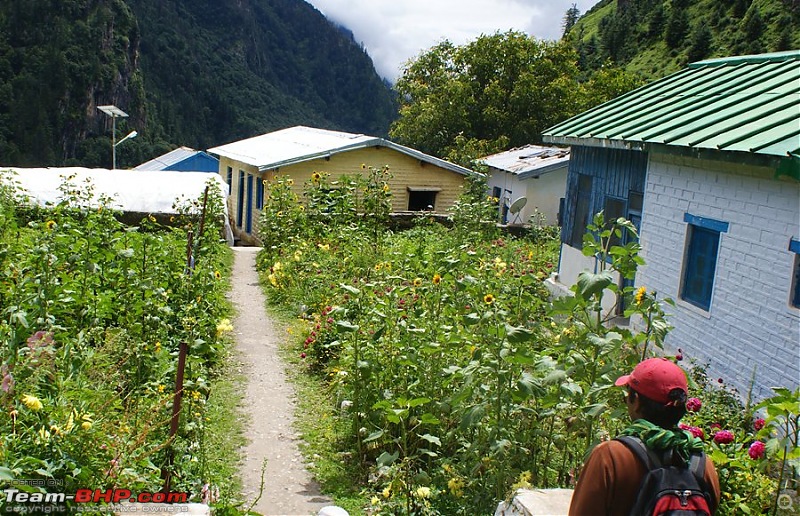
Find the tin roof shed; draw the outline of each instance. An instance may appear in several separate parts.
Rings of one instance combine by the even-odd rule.
[[[531,145],[527,145],[487,156],[480,161],[490,167],[504,172],[514,174],[520,179],[541,175],[564,167],[569,160],[570,150],[565,148]]]
[[[564,144],[647,150],[660,152],[687,151],[700,156],[722,153],[736,153],[737,158],[755,157],[775,163],[777,175],[789,175],[800,180],[800,50],[706,60],[690,64],[687,68],[637,89],[578,115],[543,132],[543,141]]]
[[[185,171],[208,172],[218,172],[218,159],[202,151],[183,146],[155,158],[151,160],[134,167],[134,170],[157,171]]]

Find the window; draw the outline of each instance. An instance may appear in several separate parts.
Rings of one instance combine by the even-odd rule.
[[[262,211],[264,204],[264,180],[258,178],[256,186],[256,206],[257,210]]]
[[[253,177],[251,174],[247,174],[247,187],[246,210],[246,227],[245,229],[247,233],[252,233],[252,217],[253,195]]]
[[[792,239],[790,239],[789,250],[795,253],[793,267],[793,273],[792,284],[790,294],[790,303],[792,307],[800,308],[800,241]]]
[[[435,209],[436,195],[442,189],[438,188],[418,187],[408,187],[409,200],[408,203],[408,211],[431,211]]]
[[[237,226],[241,228],[243,220],[244,196],[244,180],[245,172],[239,169],[238,184],[237,207]]]
[[[623,199],[611,197],[606,197],[604,208],[604,217],[607,229],[611,228],[616,220],[621,217],[625,217],[626,213],[626,201]],[[621,236],[619,236],[612,234],[610,238],[610,246],[619,246],[623,244]]]
[[[683,220],[688,223],[687,233],[687,248],[685,256],[682,279],[681,298],[690,303],[706,311],[710,309],[718,253],[721,233],[728,232],[728,223],[696,216],[686,213]]]
[[[578,186],[576,203],[574,211],[570,238],[568,244],[575,248],[582,249],[583,236],[589,221],[592,187],[592,176],[582,174],[578,174]]]
[[[232,167],[227,167],[227,174],[226,179],[230,192],[230,187],[232,182],[233,172],[233,171]]]

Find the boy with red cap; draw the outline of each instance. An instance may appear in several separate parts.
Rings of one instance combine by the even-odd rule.
[[[628,393],[625,399],[632,424],[621,434],[636,437],[650,450],[663,457],[671,457],[674,465],[687,463],[691,455],[703,452],[703,442],[677,426],[686,411],[685,404],[688,392],[688,385],[685,373],[679,366],[665,358],[652,358],[640,362],[631,374],[620,377],[614,384],[627,387]],[[648,470],[646,466],[627,445],[617,440],[603,441],[595,447],[586,461],[573,494],[569,512],[570,516],[629,515],[636,502],[641,483]],[[704,487],[709,495],[708,505],[713,515],[717,511],[720,495],[719,481],[711,459],[705,459]]]

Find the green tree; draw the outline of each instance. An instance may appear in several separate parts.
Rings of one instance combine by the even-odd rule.
[[[688,52],[688,57],[690,62],[698,61],[706,57],[710,51],[712,38],[711,33],[706,24],[698,24],[694,29],[691,36],[690,45]]]
[[[686,9],[676,3],[673,3],[671,11],[665,32],[665,41],[669,48],[675,49],[681,47],[688,31],[689,25],[688,14]]]
[[[481,36],[469,44],[457,47],[447,40],[427,50],[407,66],[397,84],[400,106],[399,117],[390,130],[391,137],[399,142],[440,157],[461,153],[457,150],[466,145],[485,149],[497,147],[501,142],[517,146],[539,141],[541,130],[576,113],[581,103],[576,86],[579,73],[577,66],[577,53],[566,44],[537,40],[520,32],[510,31]]]
[[[580,16],[580,11],[577,7],[577,5],[573,3],[571,7],[566,11],[563,21],[563,29],[562,38],[566,37],[569,32],[578,20]]]

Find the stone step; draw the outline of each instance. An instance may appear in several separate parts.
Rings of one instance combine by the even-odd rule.
[[[519,489],[510,503],[500,502],[494,516],[567,516],[573,491],[572,489],[555,488],[557,489]]]

